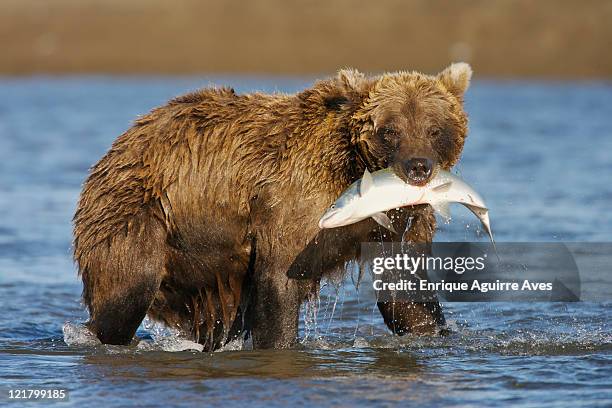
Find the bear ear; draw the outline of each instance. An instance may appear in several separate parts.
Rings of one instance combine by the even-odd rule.
[[[357,105],[368,93],[368,81],[364,74],[354,69],[344,69],[339,71],[332,89],[325,97],[325,105],[328,109],[335,110],[341,110],[344,106],[352,107]]]
[[[355,69],[350,68],[348,69],[343,69],[339,71],[337,77],[343,86],[349,90],[354,90],[356,91],[363,87],[365,80],[365,75]]]
[[[469,86],[472,75],[472,70],[469,64],[462,62],[452,64],[437,75],[437,79],[453,94],[459,98],[461,98]]]

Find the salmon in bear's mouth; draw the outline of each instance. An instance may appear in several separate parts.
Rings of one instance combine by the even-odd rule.
[[[371,217],[380,225],[396,233],[391,221],[384,212],[392,209],[423,204],[430,204],[435,212],[450,221],[450,215],[449,204],[457,202],[464,205],[477,216],[493,242],[487,205],[478,192],[460,178],[450,172],[440,169],[435,172],[435,176],[422,186],[415,186],[402,180],[395,172],[393,168],[388,168],[371,173],[366,169],[362,178],[347,188],[319,220],[319,227],[323,229],[349,225]]]

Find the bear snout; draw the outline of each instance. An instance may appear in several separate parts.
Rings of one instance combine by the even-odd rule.
[[[403,160],[397,163],[394,170],[395,170],[396,174],[406,182],[410,184],[419,186],[424,185],[430,180],[433,174],[434,162],[432,159],[424,157],[415,157],[409,159]]]

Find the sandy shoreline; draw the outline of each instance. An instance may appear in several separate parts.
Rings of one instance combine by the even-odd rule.
[[[358,0],[310,1],[297,8],[294,3],[278,0],[241,2],[138,0],[56,0],[52,1],[4,0],[0,5],[0,74],[7,75],[98,73],[103,74],[232,74],[315,75],[332,72],[342,67],[352,66],[367,72],[407,69],[437,72],[451,61],[465,60],[471,63],[479,77],[586,78],[612,78],[612,2],[596,0],[489,1],[479,0],[457,2],[388,0],[372,2]]]

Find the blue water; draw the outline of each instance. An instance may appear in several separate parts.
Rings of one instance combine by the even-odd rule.
[[[309,85],[310,81],[285,79],[109,78],[102,77],[0,79],[0,394],[0,402],[10,388],[68,388],[68,406],[91,401],[113,406],[138,403],[144,406],[217,405],[236,406],[327,405],[342,406],[365,405],[471,406],[512,404],[518,406],[612,406],[612,357],[611,302],[587,303],[450,303],[443,305],[454,333],[446,338],[414,337],[395,338],[386,331],[368,290],[356,291],[350,279],[338,288],[328,284],[319,302],[312,303],[303,319],[301,344],[294,350],[264,351],[228,351],[211,354],[178,350],[173,337],[158,327],[139,330],[140,345],[128,347],[92,346],[78,336],[64,340],[63,325],[69,320],[76,329],[87,316],[80,302],[80,286],[70,255],[71,219],[82,182],[89,168],[136,117],[174,96],[210,83],[233,85],[239,93],[253,90],[293,92]],[[489,206],[497,241],[612,242],[612,83],[476,82],[466,96],[466,108],[470,116],[470,134],[457,172],[484,194]],[[437,240],[483,240],[472,217],[458,217],[454,223],[441,226]]]

